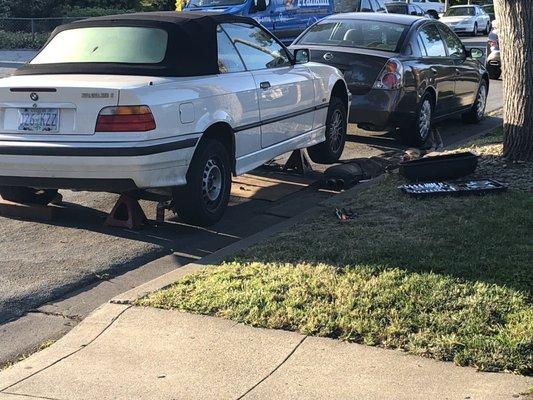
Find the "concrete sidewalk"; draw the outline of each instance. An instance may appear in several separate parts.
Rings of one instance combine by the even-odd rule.
[[[449,363],[439,362],[398,352],[319,338],[306,337],[296,333],[252,328],[226,320],[177,312],[115,304],[106,304],[81,323],[57,343],[0,373],[0,400],[37,398],[54,399],[356,399],[410,399],[458,399],[487,400],[527,398],[521,394],[533,385],[533,379],[509,374],[477,373],[473,368],[461,368]]]

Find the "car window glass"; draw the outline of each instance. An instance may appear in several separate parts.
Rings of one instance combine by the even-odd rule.
[[[218,64],[220,73],[236,72],[240,72],[246,70],[241,59],[235,48],[226,33],[219,26],[217,30],[218,59]]]
[[[446,57],[446,52],[444,44],[437,28],[435,25],[426,25],[421,29],[419,34],[422,42],[426,50],[428,56],[433,57]]]
[[[285,49],[266,31],[256,26],[243,23],[230,23],[221,25],[229,36],[245,63],[246,67],[250,70],[256,70],[282,67],[291,65],[289,57]]]
[[[386,11],[385,2],[382,0],[375,0],[377,6],[376,10],[381,12]]]
[[[419,51],[420,49],[421,56],[427,56],[427,52],[424,45],[421,37],[419,33],[417,36],[417,40]]]
[[[140,27],[116,26],[112,27],[89,27],[70,29],[59,32],[30,63],[35,64],[64,63],[119,63],[142,64],[156,64],[162,62],[166,56],[168,37],[167,32],[161,29]]]
[[[364,12],[371,12],[373,11],[372,7],[370,3],[370,0],[362,0],[361,7],[361,11]]]
[[[451,57],[464,59],[466,55],[461,41],[449,28],[445,26],[441,26],[440,29],[441,29],[442,37],[444,40],[448,49],[448,52]]]
[[[348,47],[380,50],[394,52],[401,45],[400,40],[408,27],[400,24],[373,20],[352,19],[344,19],[336,21],[325,19],[311,27],[301,38],[297,43],[299,44]]]

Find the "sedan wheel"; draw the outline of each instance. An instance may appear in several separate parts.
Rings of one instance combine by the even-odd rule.
[[[478,123],[483,119],[485,115],[485,111],[487,102],[488,88],[486,81],[483,78],[479,87],[476,99],[470,110],[466,113],[462,115],[463,121],[467,123]]]
[[[432,107],[429,98],[426,98],[422,104],[419,116],[419,135],[421,140],[425,141],[429,135],[431,125],[432,111]]]
[[[309,148],[308,149],[309,156],[313,162],[323,164],[331,164],[337,162],[341,156],[345,145],[347,130],[347,112],[345,103],[337,97],[331,97],[326,123],[325,141]]]
[[[231,185],[231,164],[230,157],[226,148],[220,141],[208,138],[202,140],[195,153],[187,174],[187,186],[174,189],[173,197],[175,209],[182,220],[189,223],[202,226],[212,225],[220,220],[226,209],[229,200]]]
[[[433,102],[430,94],[426,93],[420,102],[416,117],[411,121],[407,121],[400,126],[400,133],[402,141],[403,142],[408,145],[420,147],[424,145],[428,139],[430,135],[432,125],[433,113]]]
[[[477,21],[474,25],[473,31],[472,32],[472,36],[477,36],[478,34],[478,28]]]

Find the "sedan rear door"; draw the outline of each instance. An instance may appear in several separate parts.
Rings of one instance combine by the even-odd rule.
[[[439,23],[439,29],[446,44],[449,55],[454,64],[455,72],[455,92],[456,102],[458,107],[467,107],[473,104],[480,81],[479,66],[476,61],[467,58],[467,53],[460,39],[445,25]]]
[[[435,23],[430,22],[423,25],[418,32],[418,45],[422,54],[420,63],[423,67],[423,72],[428,76],[428,80],[437,88],[437,102],[435,112],[436,116],[449,114],[459,107],[455,95],[455,87],[456,69],[453,61],[448,56],[444,42],[438,29]]]

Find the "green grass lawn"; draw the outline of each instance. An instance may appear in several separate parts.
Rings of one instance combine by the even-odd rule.
[[[485,371],[511,371],[524,374],[533,374],[533,238],[533,197],[530,191],[531,177],[520,182],[527,188],[514,188],[505,194],[488,196],[418,200],[407,197],[396,189],[402,182],[398,176],[392,174],[380,184],[355,195],[343,205],[357,211],[358,219],[344,223],[339,222],[331,209],[324,209],[319,215],[277,235],[267,242],[249,249],[224,264],[184,278],[171,287],[139,301],[140,305],[177,309],[227,318],[254,326],[298,331],[302,333],[397,349],[441,360],[450,360],[459,365],[469,365]],[[498,156],[500,136],[493,136],[474,145],[483,157],[478,173],[490,178],[491,171],[505,171],[500,177],[505,181],[506,173],[522,175],[530,166],[503,166]]]

